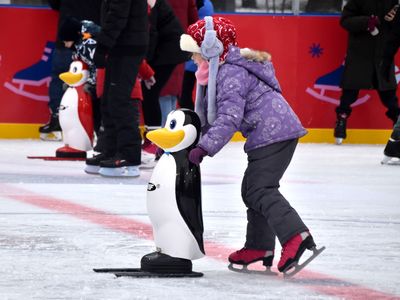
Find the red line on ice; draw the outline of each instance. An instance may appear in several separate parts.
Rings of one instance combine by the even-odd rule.
[[[0,184],[0,195],[4,197],[35,206],[65,214],[114,230],[133,235],[140,238],[147,239],[153,239],[152,228],[150,224],[108,213],[108,212],[92,208],[53,197],[34,193],[24,189],[15,187],[8,185]],[[354,300],[361,299],[400,300],[400,297],[375,290],[327,275],[306,270],[302,270],[294,279],[288,281],[294,284],[298,283],[299,286],[306,287],[322,294]],[[229,254],[235,250],[214,242],[205,241],[206,255],[220,261],[226,261]]]

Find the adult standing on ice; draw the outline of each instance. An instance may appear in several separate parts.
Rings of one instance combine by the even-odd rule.
[[[139,66],[146,54],[149,41],[148,24],[148,5],[147,0],[104,0],[102,5],[101,24],[101,30],[97,38],[97,46],[94,56],[95,65],[99,69],[105,69],[104,91],[101,101],[101,110],[104,129],[103,140],[104,144],[102,153],[92,158],[90,164],[95,165],[100,165],[100,174],[107,176],[125,176],[136,177],[140,175],[139,166],[141,162],[141,140],[136,122],[137,116],[137,111],[131,101],[131,92],[137,77]]]
[[[198,165],[206,155],[213,157],[231,138],[236,131],[240,131],[247,139],[244,149],[248,156],[248,165],[242,182],[242,198],[247,207],[247,216],[248,220],[246,242],[244,248],[231,254],[228,259],[232,263],[246,266],[256,261],[262,261],[268,269],[272,264],[276,236],[282,245],[282,252],[278,267],[279,271],[286,273],[291,267],[296,267],[292,275],[302,267],[297,265],[300,257],[306,249],[314,250],[313,258],[321,252],[317,249],[309,230],[297,213],[279,191],[279,182],[290,162],[300,137],[305,135],[306,131],[293,111],[282,95],[269,54],[248,49],[241,49],[237,47],[235,27],[228,19],[219,17],[207,17],[188,27],[188,34],[181,36],[181,48],[186,51],[193,52],[192,58],[198,66],[196,76],[198,81],[195,108],[202,122],[203,134],[196,148],[190,151],[189,160]]]

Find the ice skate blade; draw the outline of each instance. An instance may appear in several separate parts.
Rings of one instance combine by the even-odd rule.
[[[381,162],[382,165],[400,165],[400,159],[399,159],[395,157],[390,157],[385,155],[382,161]]]
[[[341,145],[343,142],[343,138],[335,138],[335,144],[337,145]]]
[[[56,132],[46,133],[40,133],[40,139],[44,141],[62,141],[62,132],[60,131],[54,131]]]
[[[111,273],[118,277],[124,277],[147,278],[174,278],[193,277],[191,278],[198,277],[202,277],[204,274],[200,272],[180,273],[165,273],[163,272],[161,273],[144,271],[139,268],[106,268],[102,269],[92,269],[97,273]]]
[[[131,167],[111,168],[105,168],[101,167],[98,173],[102,176],[105,177],[127,177],[131,178],[134,177],[138,177],[140,176],[140,172],[138,167]]]
[[[100,167],[98,166],[90,165],[86,165],[84,170],[85,172],[86,173],[92,175],[99,175],[99,173]]]
[[[264,271],[250,270],[246,267],[248,266],[244,264],[242,268],[237,268],[234,266],[235,265],[231,263],[228,265],[228,269],[234,272],[248,274],[255,274],[271,276],[276,276],[279,274],[275,272],[272,272],[270,268],[266,267],[266,268]]]
[[[291,278],[299,272],[305,267],[320,254],[327,248],[324,246],[322,246],[322,247],[318,249],[315,247],[312,249],[313,253],[308,259],[301,264],[296,263],[296,262],[291,265],[288,266],[284,272],[283,270],[283,276],[286,280],[287,279]]]

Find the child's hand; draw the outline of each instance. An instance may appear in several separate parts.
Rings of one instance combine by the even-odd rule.
[[[146,80],[143,80],[146,88],[149,90],[150,90],[152,86],[156,83],[156,81],[153,75],[152,77]]]
[[[367,26],[368,31],[373,32],[379,23],[379,18],[377,16],[373,15],[371,15],[368,20],[368,28]]]
[[[189,161],[193,163],[194,164],[199,165],[202,161],[204,157],[208,155],[208,152],[203,149],[199,147],[195,147],[197,148],[192,149],[189,154]]]

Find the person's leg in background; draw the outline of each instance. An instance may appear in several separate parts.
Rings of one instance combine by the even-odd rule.
[[[395,158],[400,159],[400,116],[399,116],[396,123],[395,124],[393,130],[384,150],[384,159],[382,160],[382,164],[387,164],[391,162],[393,158]]]
[[[378,91],[380,99],[383,104],[387,109],[386,116],[393,122],[394,126],[391,136],[385,147],[384,152],[385,158],[382,160],[382,164],[386,164],[391,162],[393,158],[400,158],[400,112],[397,95],[396,94],[396,89],[392,89],[394,90]]]
[[[51,73],[51,80],[49,86],[49,102],[48,104],[50,112],[50,119],[48,123],[40,127],[39,128],[40,135],[43,140],[61,140],[61,128],[59,122],[58,115],[58,111],[61,100],[64,92],[63,83],[59,77],[60,73],[68,71],[70,65],[72,61],[72,50],[65,48],[56,48],[53,53]]]
[[[115,157],[106,161],[101,161],[99,173],[104,176],[126,176],[135,177],[140,175],[139,167],[141,163],[141,139],[139,127],[139,112],[138,105],[132,105],[131,92],[136,80],[139,65],[142,59],[142,56],[126,56],[110,55],[107,62],[104,97],[107,106],[102,109],[103,114],[104,136],[105,140],[104,147],[104,151],[108,153],[115,152]]]
[[[159,98],[159,102],[161,111],[161,127],[165,126],[165,123],[167,119],[168,114],[172,111],[176,109],[177,101],[177,97],[173,95],[165,95],[167,96],[162,96]]]
[[[152,66],[155,73],[154,78],[155,76],[156,83],[149,89],[146,88],[142,82],[143,100],[142,105],[145,125],[151,128],[159,128],[161,125],[161,111],[159,101],[160,93],[162,89],[165,85],[170,77],[176,65],[164,65],[160,66]]]
[[[339,105],[336,109],[336,122],[334,130],[334,136],[336,140],[336,144],[341,144],[342,142],[347,136],[346,130],[347,126],[347,120],[351,114],[352,111],[351,106],[358,98],[359,90],[355,90],[343,89]]]
[[[395,124],[397,120],[400,113],[400,110],[396,93],[396,89],[392,90],[390,90],[382,91],[378,90],[378,92],[380,99],[382,103],[387,109],[386,116]]]
[[[180,108],[185,108],[193,110],[194,108],[193,95],[193,91],[196,81],[195,72],[193,72],[185,70],[182,85],[182,94],[180,98],[178,99]]]

